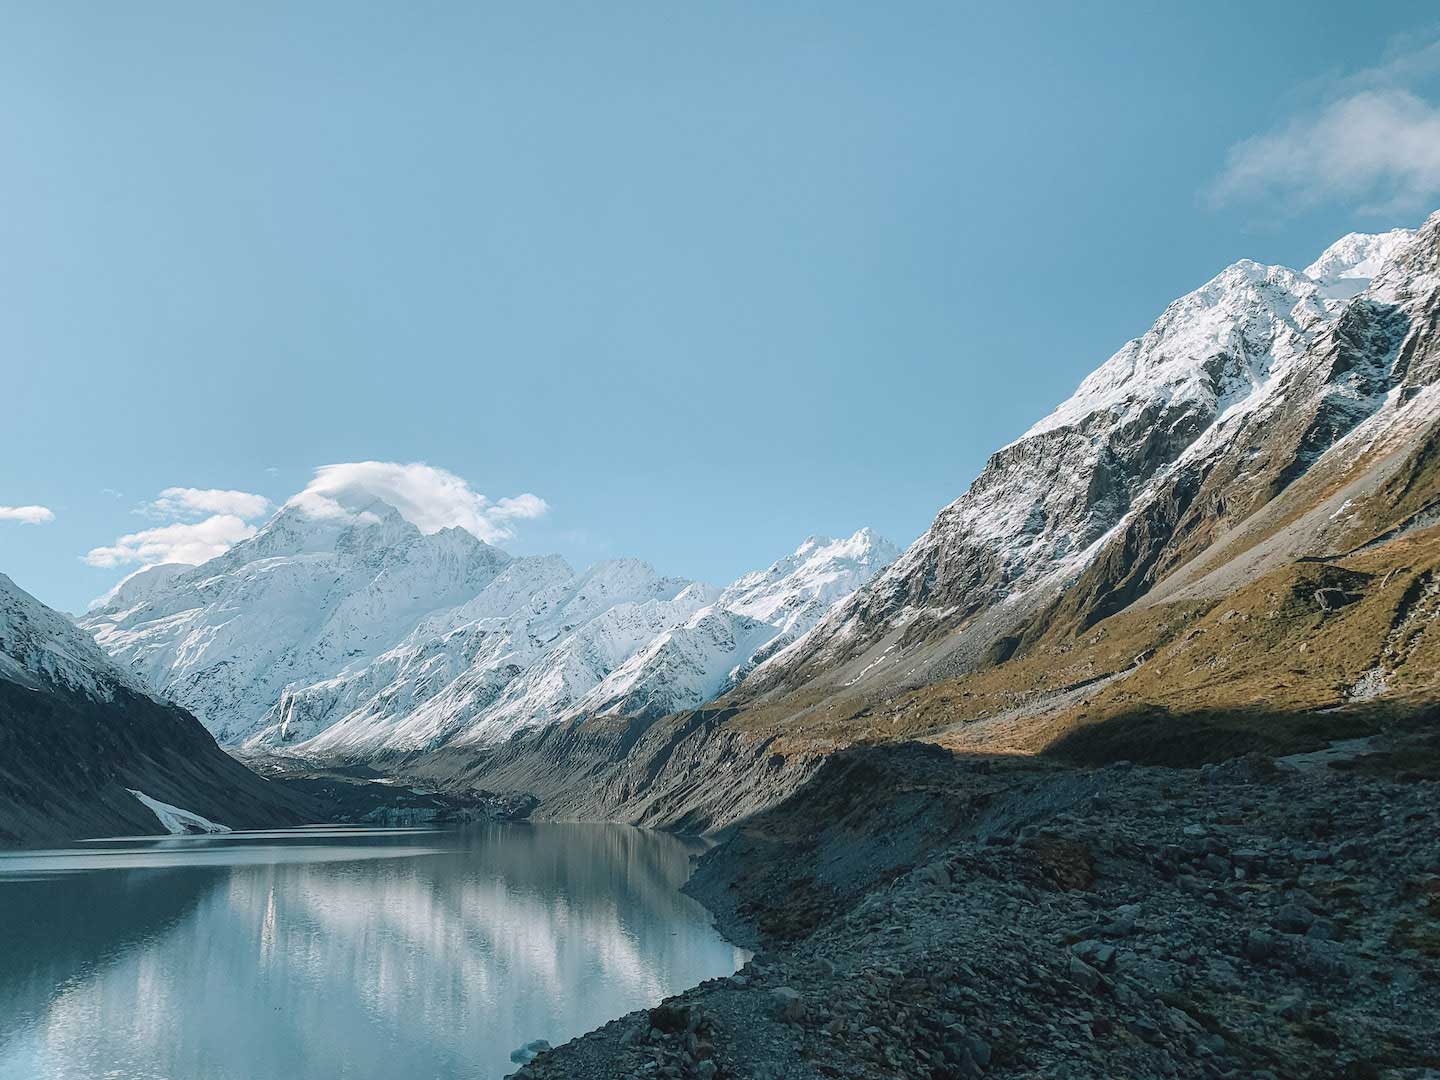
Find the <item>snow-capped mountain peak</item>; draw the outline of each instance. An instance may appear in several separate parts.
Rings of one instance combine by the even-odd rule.
[[[614,710],[628,692],[644,690],[648,709],[664,699],[679,707],[712,697],[806,629],[893,558],[896,548],[866,528],[845,539],[812,536],[793,553],[721,590],[704,583],[662,574],[634,557],[602,560],[577,573],[559,556],[514,558],[456,527],[425,534],[383,501],[331,509],[292,499],[252,537],[199,567],[154,567],[126,580],[81,622],[112,655],[146,684],[188,706],[223,742],[283,745],[298,753],[357,756],[383,749],[415,749],[454,741],[483,742],[596,709]],[[665,661],[683,639],[691,668],[674,679]],[[625,671],[624,691],[613,677]]]
[[[208,563],[187,570],[153,569],[123,585],[109,602],[80,620],[107,652],[145,684],[191,708],[222,740],[247,736],[287,686],[333,676],[384,651],[431,611],[456,605],[474,596],[506,567],[512,557],[460,529],[447,529],[426,535],[386,504],[373,502],[352,515],[319,517],[296,505],[286,505],[254,535]]]
[[[822,536],[809,536],[795,551],[765,569],[745,574],[724,590],[718,601],[719,607],[775,625],[787,633],[803,632],[799,624],[805,619],[801,612],[807,605],[827,609],[891,562],[900,553],[897,547],[865,527],[848,537],[838,540]]]
[[[1415,230],[1399,228],[1377,234],[1349,233],[1328,248],[1302,272],[1318,284],[1326,298],[1346,300],[1362,292],[1396,251],[1415,236]]]
[[[1199,288],[1170,304],[1147,333],[1131,341],[1083,380],[1073,395],[1022,435],[1020,442],[1055,429],[1084,426],[1090,417],[1104,415],[1123,423],[1155,405],[1169,406],[1188,401],[1213,405],[1231,400],[1264,381],[1276,365],[1296,356],[1326,322],[1328,312],[1326,299],[1315,281],[1288,268],[1240,260]]]
[[[33,690],[63,689],[100,700],[110,700],[116,688],[121,687],[143,693],[137,682],[117,667],[89,636],[62,614],[47,607],[16,585],[7,575],[0,573],[0,677]]]
[[[655,716],[698,705],[734,688],[759,666],[809,631],[833,606],[856,591],[895,558],[899,549],[866,527],[841,540],[811,535],[791,554],[761,570],[745,574],[682,624],[662,633],[593,688],[576,706],[574,714]]]

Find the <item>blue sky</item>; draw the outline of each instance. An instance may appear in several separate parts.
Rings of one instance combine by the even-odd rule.
[[[426,463],[446,473],[368,467],[323,478],[401,486],[434,521],[476,521],[515,553],[558,551],[578,564],[613,555],[641,555],[663,570],[722,582],[787,552],[810,532],[847,533],[864,524],[907,543],[974,477],[991,451],[1019,434],[1172,300],[1241,256],[1302,266],[1343,232],[1415,224],[1440,202],[1440,48],[1431,4],[994,5],[926,4],[78,4],[0,3],[0,417],[0,569],[50,604],[76,611],[147,557],[214,544],[254,524],[258,495],[272,507],[309,485],[317,467],[352,462]],[[116,538],[170,527],[156,544]]]

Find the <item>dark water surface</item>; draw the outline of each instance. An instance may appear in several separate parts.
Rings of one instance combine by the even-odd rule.
[[[709,977],[734,972],[746,955],[719,938],[703,908],[678,892],[696,845],[676,837],[618,826],[569,824],[493,824],[446,831],[333,829],[93,842],[62,851],[0,854],[0,1079],[237,1080],[495,1078],[514,1070],[510,1051],[538,1037],[558,1043]]]

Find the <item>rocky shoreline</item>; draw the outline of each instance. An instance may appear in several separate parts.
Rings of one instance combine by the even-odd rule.
[[[514,1074],[523,1080],[928,1078],[1198,1077],[1435,1080],[1440,1074],[1440,752],[1432,736],[1365,756],[1313,755],[1278,761],[1256,755],[1192,770],[1117,764],[1084,769],[1036,758],[961,756],[923,744],[858,747],[830,756],[789,799],[740,823],[701,862],[686,889],[709,907],[726,936],[759,951],[735,977],[707,981],[647,1012],[636,1012],[539,1056]]]

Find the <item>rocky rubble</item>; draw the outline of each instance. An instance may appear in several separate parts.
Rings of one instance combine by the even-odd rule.
[[[691,884],[731,937],[760,949],[747,967],[541,1055],[516,1075],[525,1078],[1021,1078],[1440,1078],[1440,784],[1408,774],[1330,765],[1303,768],[1254,756],[1194,771],[1118,764],[1081,771],[1031,759],[964,759],[929,747],[865,747],[838,755],[788,802],[749,821],[706,857]]]

